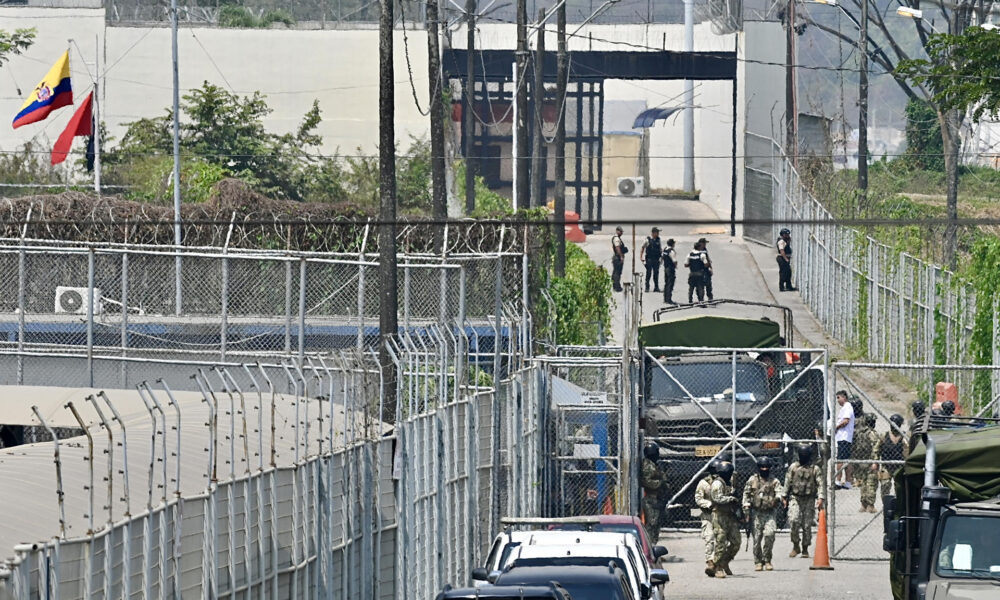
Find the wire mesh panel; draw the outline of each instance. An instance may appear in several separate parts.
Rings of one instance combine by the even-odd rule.
[[[0,294],[0,304],[11,304],[0,320],[0,341],[25,352],[73,353],[85,349],[91,357],[107,356],[254,362],[276,354],[294,357],[353,348],[375,349],[379,340],[379,266],[365,257],[210,248],[175,251],[168,248],[18,242],[0,246],[0,273],[5,268],[12,284]],[[500,369],[501,376],[519,369],[531,340],[531,320],[525,299],[523,254],[502,253],[490,255],[400,256],[397,297],[399,323],[418,344],[448,340],[451,345],[469,347],[477,362]],[[33,383],[32,375],[19,360],[13,382]],[[105,379],[90,359],[83,385]],[[119,385],[126,386],[133,380],[130,369],[119,368]],[[75,373],[65,376],[67,386],[80,380]],[[441,330],[428,335],[431,325]]]
[[[831,558],[842,560],[886,560],[890,557],[883,549],[883,498],[895,494],[892,476],[900,469],[913,443],[922,443],[913,435],[917,430],[930,429],[929,435],[947,435],[949,431],[993,425],[1000,416],[1000,366],[910,365],[844,362],[833,364],[829,383],[844,398],[833,421],[838,425],[843,421],[842,404],[848,404],[853,420],[847,426],[828,430],[833,446],[847,444],[844,457],[831,464],[832,482],[838,485],[830,504],[830,530]]]
[[[402,418],[394,429],[377,419],[382,414],[377,366],[366,352],[351,352],[332,357],[309,356],[303,361],[268,365],[152,362],[145,366],[185,369],[197,392],[173,390],[165,379],[137,387],[145,410],[122,400],[123,390],[109,390],[105,406],[123,410],[123,419],[87,424],[88,436],[66,439],[54,463],[64,467],[53,474],[52,447],[36,443],[28,460],[49,467],[43,477],[53,483],[31,497],[50,498],[39,519],[52,525],[37,535],[50,541],[17,548],[17,560],[3,563],[10,575],[0,575],[0,596],[19,599],[58,597],[101,598],[204,597],[357,598],[430,597],[448,583],[464,584],[472,567],[478,565],[502,515],[538,516],[541,506],[542,381],[539,368],[520,370],[491,389],[452,384],[450,391]],[[427,347],[411,359],[405,350],[398,358],[420,365],[416,374],[440,365],[453,370],[457,359],[448,347]],[[59,427],[55,437],[78,436],[81,430]],[[65,419],[61,405],[47,419]],[[93,396],[79,402],[101,406]],[[57,503],[64,516],[57,520],[53,509]],[[0,492],[15,493],[12,485]]]
[[[629,463],[632,444],[631,427],[628,417],[629,400],[620,360],[598,356],[554,359],[546,363],[546,383],[550,415],[547,421],[548,453],[552,456],[547,483],[549,491],[547,513],[559,516],[575,516],[616,513],[628,510],[630,484]]]
[[[749,350],[745,349],[696,350],[681,348],[649,348],[644,349],[642,384],[642,417],[645,439],[657,442],[666,477],[668,501],[664,519],[667,526],[692,527],[698,523],[700,512],[694,504],[694,491],[709,462],[716,458],[732,462],[736,470],[734,485],[740,493],[747,478],[756,471],[756,462],[760,457],[769,456],[775,464],[771,472],[782,478],[788,466],[797,459],[795,450],[800,443],[814,446],[819,456],[829,410],[824,370],[825,354],[822,350],[798,349]]]

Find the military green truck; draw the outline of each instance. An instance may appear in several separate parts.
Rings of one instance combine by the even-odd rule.
[[[884,549],[891,555],[890,576],[894,600],[994,600],[1000,597],[1000,427],[995,419],[952,417],[942,419],[929,416],[917,424],[911,439],[912,451],[895,478],[896,497],[886,497]]]
[[[654,322],[639,327],[639,340],[643,358],[640,377],[642,398],[639,423],[644,439],[658,441],[669,492],[675,495],[664,514],[665,526],[697,527],[700,511],[694,504],[694,488],[705,463],[720,452],[734,430],[741,433],[741,450],[736,453],[736,489],[741,489],[745,478],[756,470],[754,457],[769,456],[776,460],[775,477],[783,477],[788,440],[813,439],[825,420],[824,369],[821,364],[812,365],[812,356],[784,351],[792,345],[793,325],[791,309],[779,305],[730,300],[717,300],[699,305],[661,309],[654,314]],[[734,317],[733,312],[756,312],[775,314],[778,319]],[[741,348],[746,351],[732,353],[725,348]]]

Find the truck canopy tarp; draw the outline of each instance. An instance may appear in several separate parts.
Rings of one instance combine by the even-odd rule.
[[[647,347],[664,346],[679,346],[725,348],[767,348],[781,346],[779,323],[762,319],[746,319],[722,316],[703,315],[639,326],[639,342]]]
[[[949,430],[933,430],[929,433],[936,444],[936,471],[938,482],[951,490],[953,499],[962,502],[986,500],[1000,495],[1000,471],[997,458],[1000,454],[1000,427],[993,426],[975,429]],[[904,463],[903,474],[909,499],[918,499],[923,481],[926,447],[919,443]]]

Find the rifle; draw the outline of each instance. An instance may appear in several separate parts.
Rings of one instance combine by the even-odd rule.
[[[747,541],[745,550],[749,552],[750,543],[750,539],[752,536],[752,518],[753,510],[752,504],[748,512],[745,516],[745,529]]]

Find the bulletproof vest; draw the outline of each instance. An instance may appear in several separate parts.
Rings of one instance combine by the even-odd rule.
[[[701,251],[693,251],[689,253],[687,261],[690,269],[692,273],[700,273],[706,271],[706,267],[702,259],[702,255]]]
[[[662,490],[662,479],[656,464],[648,459],[643,459],[642,476],[640,483],[648,495],[658,495]]]
[[[675,270],[674,258],[675,254],[675,250],[672,248],[667,248],[663,253],[664,259],[663,263],[666,270],[671,271]]]
[[[790,257],[792,254],[792,248],[791,241],[785,241],[786,245],[784,249],[786,255]],[[776,241],[776,250],[778,247],[778,242],[782,241],[782,239],[779,235],[779,237]],[[780,250],[778,253],[780,254]]]
[[[805,467],[798,465],[793,469],[789,469],[789,481],[788,486],[789,490],[793,495],[800,496],[813,496],[817,494],[817,488],[815,472],[813,466],[809,466]]]
[[[623,255],[628,252],[628,248],[623,239],[618,235],[612,236],[612,254],[615,255],[615,246],[614,241],[616,237],[621,243],[621,250]]]
[[[881,445],[880,456],[879,458],[884,461],[901,461],[904,457],[904,437],[901,436],[897,442],[892,441],[889,434],[886,433]],[[897,467],[891,465],[887,465],[888,468],[893,469]]]
[[[851,450],[851,458],[858,460],[870,459],[874,444],[870,429],[866,428],[857,435],[856,434]]]
[[[777,496],[776,489],[777,481],[772,477],[765,480],[761,477],[757,476],[747,483],[751,486],[751,494],[750,501],[751,507],[757,510],[769,510],[775,507],[777,503]]]
[[[661,238],[657,238],[647,237],[647,244],[645,256],[647,262],[658,262],[662,255]]]

